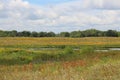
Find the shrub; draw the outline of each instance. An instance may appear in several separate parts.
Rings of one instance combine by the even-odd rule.
[[[89,54],[94,53],[94,51],[93,47],[84,47],[82,48],[81,49],[81,54]]]
[[[65,46],[64,53],[67,54],[73,54],[73,48],[69,46],[67,46],[66,48]]]

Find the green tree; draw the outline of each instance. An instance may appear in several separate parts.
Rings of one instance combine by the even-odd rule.
[[[68,32],[62,32],[58,35],[61,37],[70,37],[70,33]]]
[[[100,35],[98,30],[94,29],[91,29],[83,31],[84,38],[85,37],[97,37],[99,33],[99,35]]]
[[[45,32],[39,32],[38,35],[40,37],[47,37],[47,33]]]
[[[21,32],[17,32],[17,36],[20,37],[30,37],[31,33],[32,32],[27,31],[23,31]]]
[[[11,35],[9,36],[13,37],[16,37],[17,36],[17,32],[18,31],[14,30],[12,32],[11,30]]]
[[[38,37],[38,33],[34,31],[31,33],[31,37]]]
[[[80,31],[74,31],[70,33],[70,37],[76,38],[81,37],[82,37],[82,32]]]
[[[106,32],[106,36],[109,37],[118,37],[118,32],[114,30],[109,30],[107,31]]]
[[[48,32],[47,35],[47,37],[55,37],[55,33],[53,32]]]
[[[5,37],[6,35],[6,33],[4,31],[0,30],[0,37]]]
[[[118,37],[120,37],[120,32],[118,32]]]
[[[17,35],[17,31],[15,30],[11,31],[3,31],[4,35],[4,36],[9,37],[16,37]]]

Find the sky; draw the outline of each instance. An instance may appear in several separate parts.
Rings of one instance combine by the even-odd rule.
[[[73,0],[26,0],[33,4],[44,5],[45,5],[58,4],[71,1],[75,1]]]
[[[59,32],[67,31],[69,32],[77,30],[84,30],[93,28],[95,29],[102,30],[106,30],[110,29],[115,30],[119,30],[120,32],[120,0],[0,0],[0,30],[10,30],[25,31],[23,30],[32,31],[39,31],[37,32],[43,31],[50,32],[48,31]]]

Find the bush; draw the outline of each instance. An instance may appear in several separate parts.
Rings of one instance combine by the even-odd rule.
[[[94,53],[94,51],[93,47],[84,47],[82,48],[81,49],[81,54],[89,54]]]
[[[66,48],[65,46],[64,53],[67,54],[73,54],[73,48],[69,46],[67,46]]]

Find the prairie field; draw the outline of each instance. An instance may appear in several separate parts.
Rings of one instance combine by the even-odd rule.
[[[45,37],[47,38],[31,38],[27,37],[29,38],[23,37],[22,38],[16,37],[18,38],[14,37],[16,38],[10,37],[4,37],[6,38],[1,37],[0,40],[0,46],[23,46],[21,45],[26,46],[26,45],[31,46],[45,46],[49,45],[47,46],[62,45],[78,45],[76,46],[81,45],[97,45],[95,46],[104,45],[102,46],[106,45],[110,46],[108,45],[114,45],[118,46],[116,45],[120,46],[120,37],[92,37],[88,38],[90,37],[82,38],[64,38],[60,37],[56,38],[58,37],[50,38]]]
[[[120,37],[97,37],[77,38],[64,38],[60,37],[52,38],[35,38],[21,37],[23,38],[17,37],[1,37],[0,40],[0,80],[119,80],[120,78]]]

